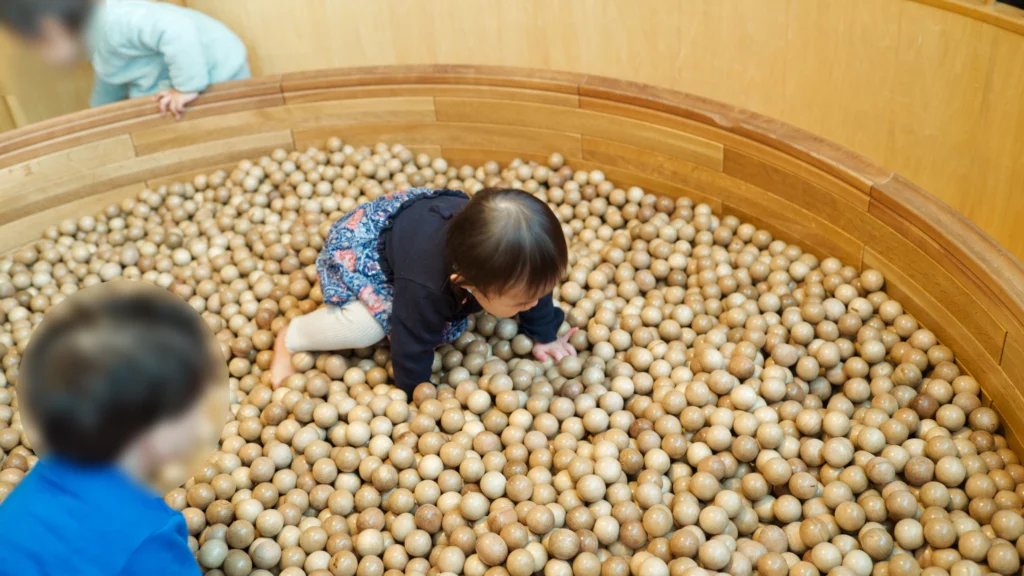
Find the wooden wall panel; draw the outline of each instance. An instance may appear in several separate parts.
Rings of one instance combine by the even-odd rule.
[[[132,138],[139,156],[203,142],[208,142],[250,134],[255,134],[293,129],[299,131],[327,127],[361,124],[431,122],[435,120],[434,99],[427,97],[413,98],[387,98],[346,100],[277,106],[174,123],[132,133]]]
[[[961,0],[648,0],[640,4],[629,0],[519,0],[393,0],[386,2],[348,0],[172,0],[223,20],[247,42],[255,75],[280,74],[330,67],[434,63],[509,65],[601,75],[634,80],[706,96],[784,120],[853,149],[912,179],[965,213],[1017,255],[1024,255],[1024,229],[1014,224],[1024,202],[1016,192],[1024,183],[1024,168],[1013,151],[1024,148],[1024,77],[1024,13],[1001,5],[975,7]],[[0,32],[0,95],[17,96],[16,125],[31,123],[84,107],[91,85],[88,66],[68,73],[45,70],[8,36]],[[293,95],[297,99],[335,98],[318,91]],[[982,193],[990,201],[976,202]]]
[[[789,40],[787,44],[782,118],[815,133],[829,136],[842,135],[843,144],[877,160],[884,157],[890,114],[890,97],[895,76],[895,53],[900,34],[902,2],[887,0],[791,0],[788,17]],[[842,114],[833,107],[833,103],[843,106]]]
[[[13,196],[28,195],[51,184],[61,181],[89,178],[92,171],[133,158],[135,153],[129,136],[125,135],[105,140],[42,156],[10,167],[0,169],[0,200],[5,202]]]
[[[722,171],[723,149],[721,144],[652,124],[584,110],[540,104],[459,98],[436,98],[437,120],[447,122],[469,122],[514,125],[575,133],[580,135],[620,141],[628,144],[718,171]]]
[[[1022,37],[1012,32],[997,29],[990,56],[991,72],[985,78],[981,116],[975,123],[978,134],[967,187],[961,191],[962,197],[952,198],[951,204],[1006,245],[1019,257],[1024,257],[1022,242],[1024,234],[1019,223],[1024,211],[1021,192],[1024,188],[1024,163],[1019,152],[1024,148],[1021,139],[1024,134],[1024,110],[1018,107],[1024,94],[1024,48],[1021,43]]]
[[[921,26],[903,31],[896,54],[896,79],[893,84],[890,126],[884,161],[888,167],[903,175],[913,175],[913,181],[924,188],[961,192],[948,195],[947,202],[959,210],[978,199],[967,191],[977,189],[975,164],[981,140],[980,124],[995,32],[987,24],[938,9],[910,2],[902,7],[902,20],[919,22]],[[921,61],[933,61],[936,65],[926,74],[919,69]],[[938,138],[943,142],[939,147],[934,144]]]
[[[547,155],[556,151],[568,157],[581,157],[580,136],[569,133],[529,128],[483,124],[460,124],[431,122],[429,123],[334,125],[295,131],[295,148],[302,150],[310,146],[321,146],[328,137],[337,136],[354,145],[371,145],[378,142],[401,143],[411,147],[438,145],[443,147],[508,150]]]
[[[50,68],[31,50],[5,28],[0,27],[0,96],[14,96],[19,106],[15,115],[18,127],[79,110],[87,107],[92,87],[92,69],[86,62],[66,70]]]

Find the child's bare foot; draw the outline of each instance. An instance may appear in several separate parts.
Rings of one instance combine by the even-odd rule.
[[[278,388],[285,379],[296,373],[295,369],[292,364],[292,356],[286,345],[286,337],[287,329],[282,329],[275,340],[273,357],[270,367],[270,374],[274,389]]]

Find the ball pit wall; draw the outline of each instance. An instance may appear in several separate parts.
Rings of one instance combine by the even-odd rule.
[[[141,191],[209,172],[280,148],[304,150],[336,135],[355,145],[391,142],[443,157],[454,165],[518,158],[540,160],[558,151],[576,168],[600,169],[619,186],[639,185],[649,191],[708,203],[718,215],[734,215],[820,256],[835,256],[853,267],[878,269],[887,277],[887,291],[956,353],[960,366],[981,382],[985,401],[1001,414],[1011,446],[1018,450],[1024,437],[1024,266],[968,219],[904,178],[840,146],[776,120],[701,97],[625,81],[576,74],[512,68],[432,65],[338,69],[260,78],[217,86],[201,97],[182,123],[158,116],[148,100],[135,100],[61,117],[0,135],[0,251],[28,244],[64,218],[91,214]]]
[[[1024,259],[1024,231],[1017,222],[1024,171],[1018,152],[1024,145],[1024,11],[992,0],[643,0],[517,0],[391,0],[384,2],[341,0],[164,0],[203,12],[226,23],[245,41],[256,76],[353,66],[433,64],[497,65],[562,70],[625,79],[698,94],[780,119],[848,147],[913,180],[970,218],[1015,254]],[[92,71],[86,63],[72,70],[50,70],[15,40],[0,30],[0,129],[18,127],[86,108],[92,86]]]

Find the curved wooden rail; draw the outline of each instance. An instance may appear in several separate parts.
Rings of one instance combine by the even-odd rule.
[[[653,192],[688,196],[710,203],[716,211],[757,223],[819,255],[834,255],[853,266],[884,271],[890,293],[955,351],[963,369],[977,377],[1015,440],[1024,437],[1024,267],[995,241],[955,211],[901,177],[844,148],[783,123],[710,100],[670,90],[604,78],[536,70],[464,66],[423,66],[343,69],[276,76],[218,86],[202,97],[183,123],[158,117],[149,101],[131,101],[63,117],[0,136],[0,250],[28,243],[62,218],[94,212],[138,191],[282,148],[307,149],[336,134],[351,143],[400,142],[458,163],[511,158],[541,159],[557,150],[575,166],[602,170],[619,185],[639,185]]]

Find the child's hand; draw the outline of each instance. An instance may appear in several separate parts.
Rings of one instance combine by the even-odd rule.
[[[550,358],[557,362],[567,356],[576,356],[577,352],[573,346],[569,343],[569,339],[580,329],[572,328],[562,336],[558,338],[554,341],[546,344],[535,344],[533,348],[533,354],[538,361],[545,362]]]
[[[154,101],[158,102],[162,117],[166,116],[169,112],[173,114],[177,120],[181,120],[186,106],[198,98],[199,92],[182,92],[172,89],[168,89],[160,92],[154,96]]]

